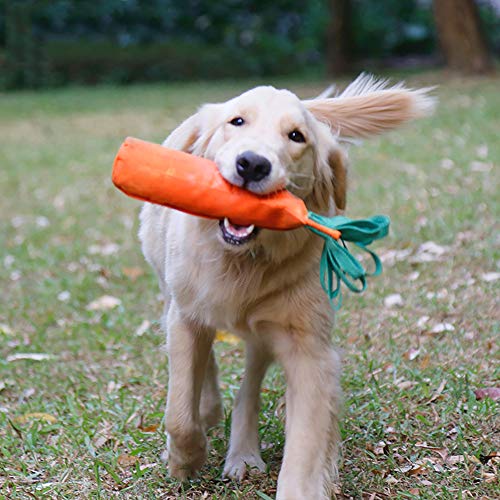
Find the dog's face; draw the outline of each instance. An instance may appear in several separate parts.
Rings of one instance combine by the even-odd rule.
[[[360,76],[343,94],[336,98],[302,101],[291,92],[270,87],[258,87],[224,103],[206,105],[182,124],[167,138],[164,145],[193,153],[214,160],[222,175],[228,182],[260,195],[264,195],[286,188],[305,201],[309,209],[325,213],[334,208],[341,210],[345,209],[346,187],[346,161],[338,141],[338,137],[360,137],[373,135],[392,128],[418,115],[431,104],[424,94],[398,87],[384,90],[380,83]],[[219,240],[229,248],[241,251],[263,243],[258,228],[251,226],[236,226],[226,218],[213,226]]]
[[[296,189],[298,196],[304,196],[312,189],[313,177],[314,149],[316,141],[313,119],[297,97],[290,92],[269,87],[260,87],[249,91],[223,105],[221,112],[218,117],[220,123],[210,140],[206,152],[216,163],[222,175],[228,182],[258,194],[266,194],[285,188]]]

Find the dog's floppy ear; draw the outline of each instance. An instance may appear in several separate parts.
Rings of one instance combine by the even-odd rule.
[[[205,104],[193,115],[188,118],[177,127],[165,140],[162,145],[166,147],[183,151],[190,153],[202,154],[214,131],[219,124],[216,118],[220,115],[219,111],[222,104]]]
[[[332,209],[331,200],[333,198],[336,213],[342,212],[346,206],[347,180],[347,157],[344,151],[337,147],[318,154],[316,161],[316,181],[309,199],[306,199],[306,205],[312,209],[321,213],[327,213]]]
[[[432,89],[407,89],[402,83],[388,88],[386,80],[377,80],[370,75],[362,74],[349,85],[341,95],[331,98],[321,98],[303,101],[306,108],[320,121],[328,125],[332,131],[341,137],[352,138],[370,137],[396,128],[406,122],[430,113],[434,107],[436,100],[427,93]]]
[[[165,140],[162,145],[169,148],[180,150],[186,152],[191,153],[195,142],[199,138],[201,125],[200,120],[199,113],[196,113],[188,118],[175,129],[170,134]]]
[[[347,159],[345,154],[339,149],[333,149],[328,156],[328,162],[333,175],[333,197],[337,211],[344,211],[346,206],[347,182]]]

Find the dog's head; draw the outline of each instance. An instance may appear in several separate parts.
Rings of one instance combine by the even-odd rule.
[[[224,103],[206,105],[180,125],[165,141],[165,146],[189,152],[215,161],[222,175],[228,182],[258,194],[266,194],[286,188],[304,200],[309,209],[322,213],[344,210],[346,202],[346,156],[339,143],[342,138],[356,138],[367,137],[391,130],[412,119],[421,116],[432,108],[433,101],[424,90],[412,90],[399,85],[388,88],[384,82],[379,82],[368,76],[362,75],[341,94],[332,98],[324,97],[303,101],[291,92],[270,87],[258,87]],[[226,218],[216,230],[222,244],[239,248],[249,248],[252,241],[255,246],[259,228],[234,225]]]

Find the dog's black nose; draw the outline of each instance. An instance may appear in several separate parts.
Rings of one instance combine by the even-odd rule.
[[[269,160],[251,151],[245,151],[236,158],[236,169],[238,174],[247,182],[253,181],[257,182],[268,176],[271,170],[271,164]]]

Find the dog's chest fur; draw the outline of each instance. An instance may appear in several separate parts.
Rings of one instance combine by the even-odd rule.
[[[321,244],[315,237],[306,233],[298,234],[285,233],[260,235],[264,245],[252,252],[237,253],[224,247],[217,239],[217,223],[203,221],[175,213],[169,221],[165,260],[165,281],[174,299],[184,314],[207,326],[227,329],[244,335],[251,332],[259,322],[278,320],[281,310],[290,311],[289,302],[298,301],[295,310],[310,305],[298,303],[309,296],[317,298],[323,295],[319,285],[318,269]],[[274,248],[279,250],[280,260],[268,252]],[[294,321],[293,314],[284,321]],[[176,221],[179,216],[183,221]]]

